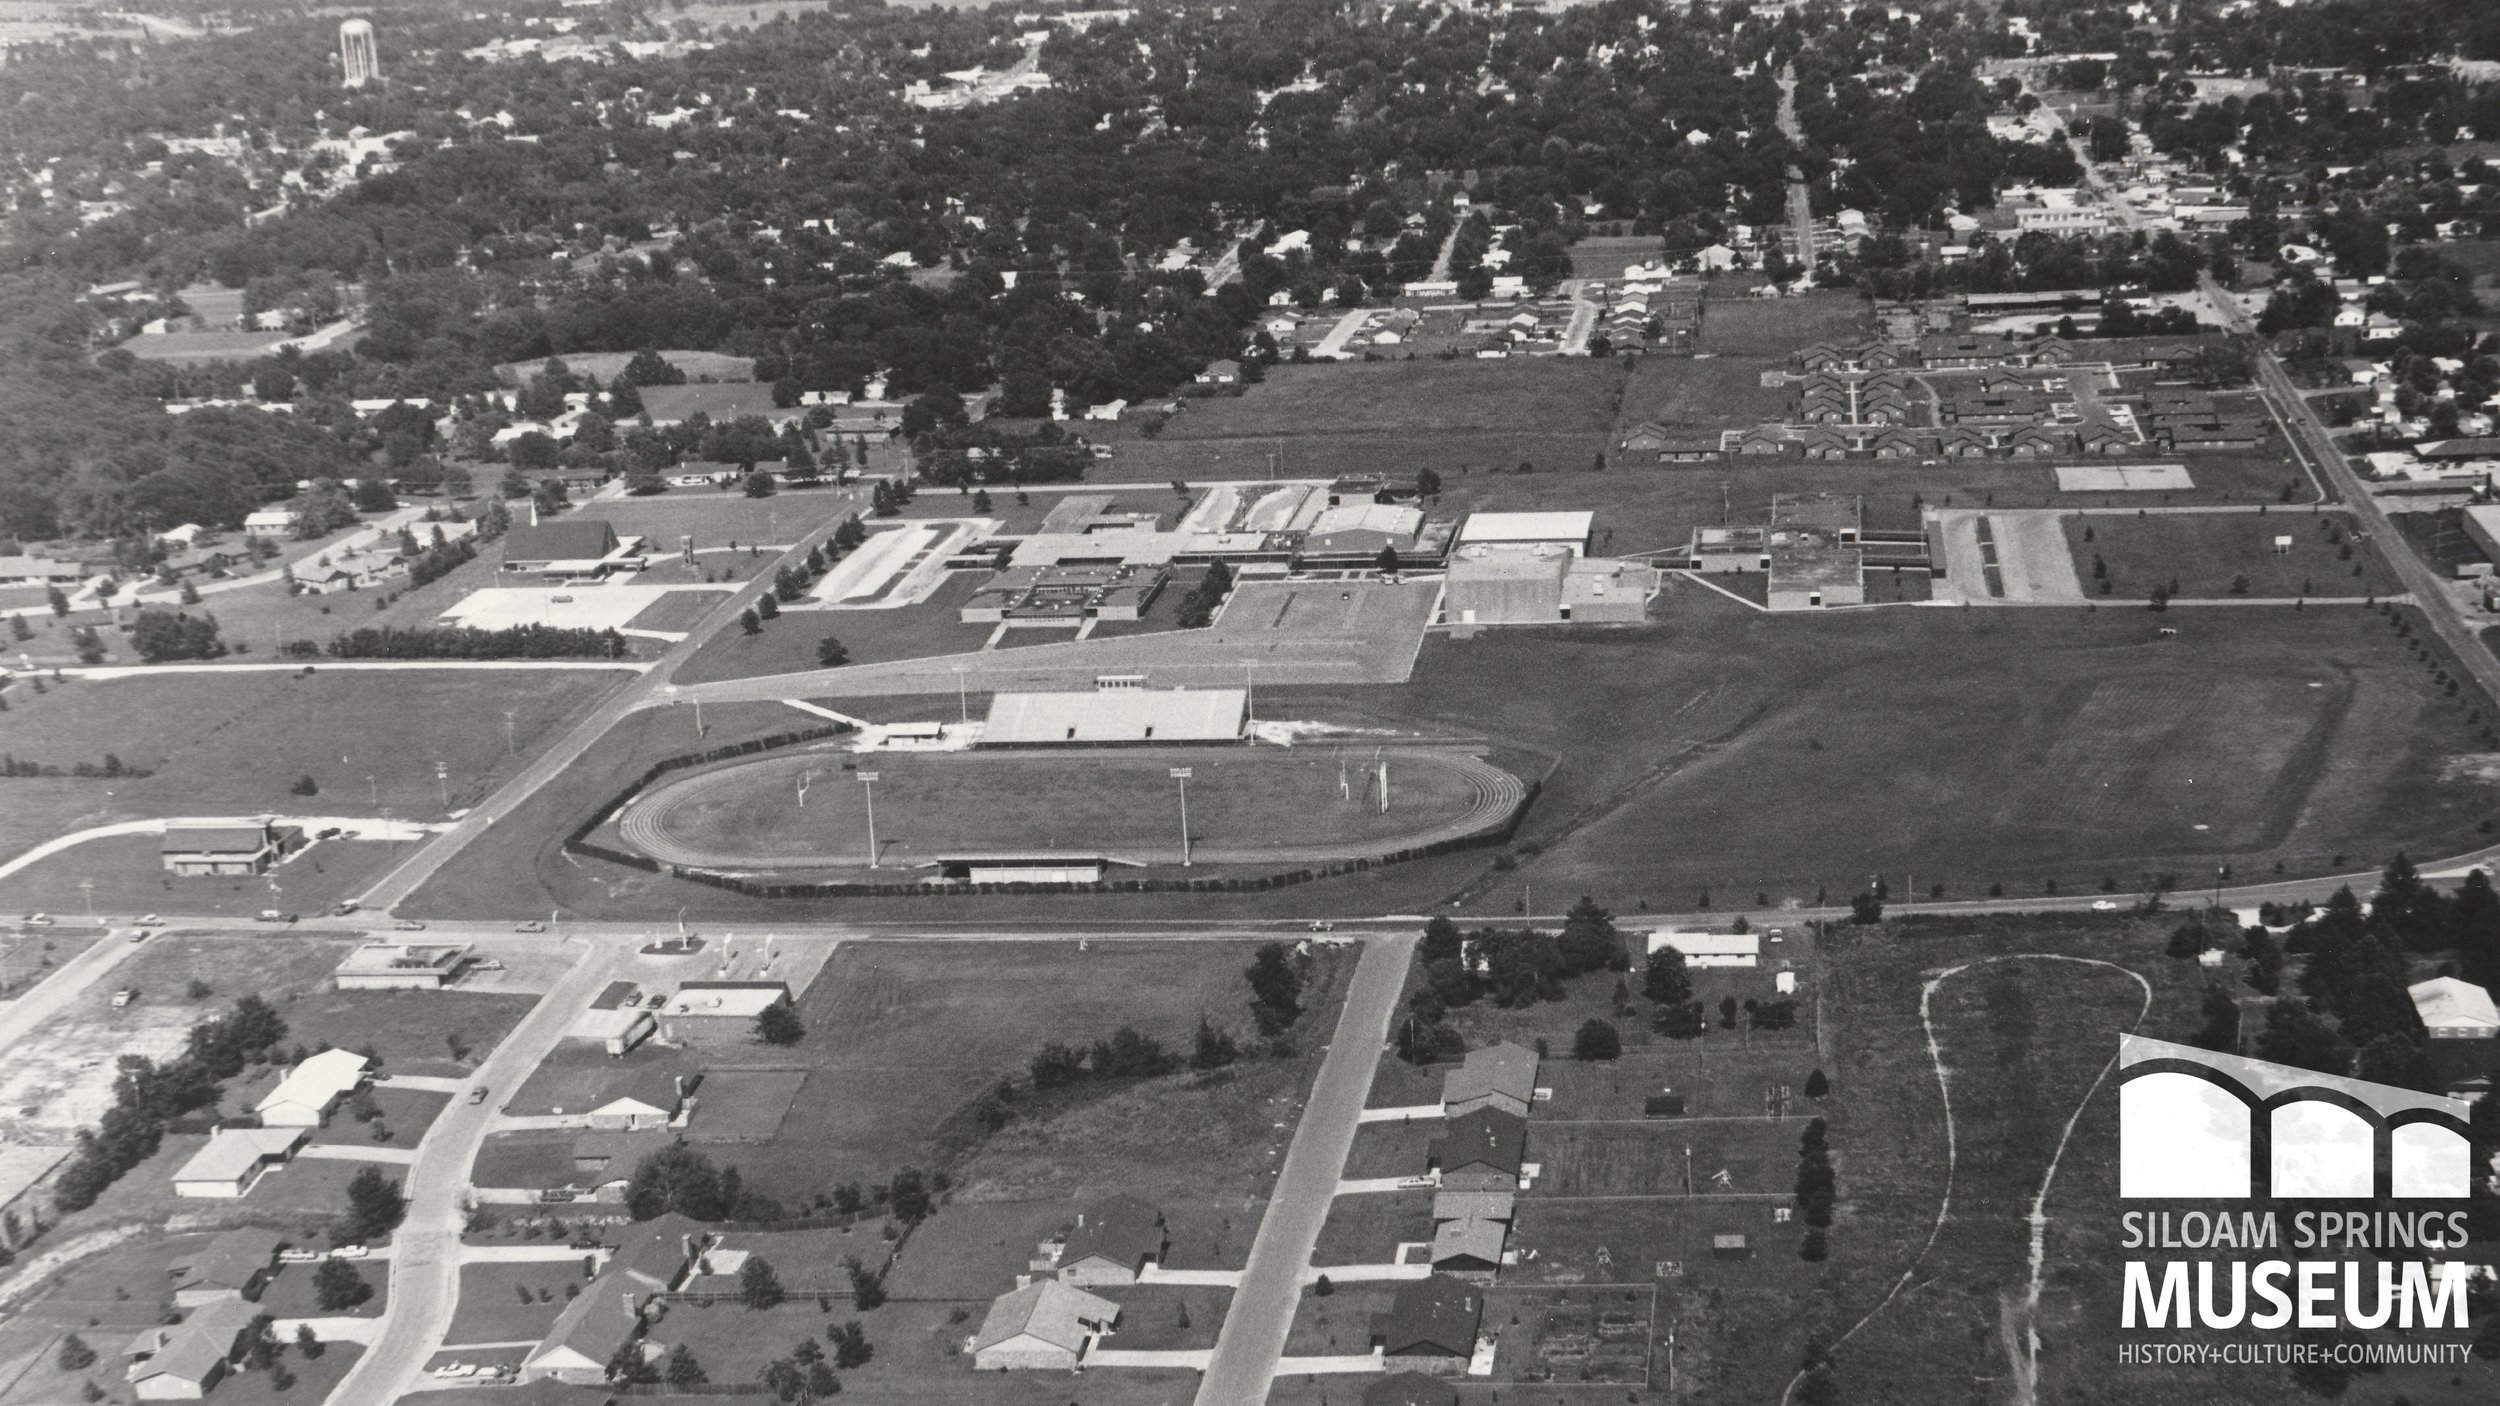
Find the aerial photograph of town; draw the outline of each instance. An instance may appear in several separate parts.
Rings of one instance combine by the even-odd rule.
[[[2500,1384],[2500,0],[0,0],[0,1405],[886,1406],[2489,1406]]]

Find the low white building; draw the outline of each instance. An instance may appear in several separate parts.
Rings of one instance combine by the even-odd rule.
[[[2407,991],[2431,1039],[2500,1039],[2500,1012],[2486,988],[2456,978],[2439,977],[2411,985]]]
[[[307,1135],[302,1127],[289,1126],[254,1129],[222,1129],[211,1135],[209,1142],[172,1175],[176,1195],[186,1198],[233,1199],[243,1197],[264,1172],[289,1160]]]
[[[1720,933],[1659,929],[1648,934],[1645,952],[1652,953],[1671,946],[1683,954],[1689,966],[1753,968],[1759,965],[1761,939],[1756,933]]]
[[[267,1128],[319,1128],[338,1101],[363,1083],[369,1063],[364,1056],[348,1051],[331,1049],[310,1056],[296,1066],[256,1105],[256,1111]]]

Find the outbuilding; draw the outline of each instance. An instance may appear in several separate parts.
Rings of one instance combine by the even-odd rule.
[[[743,981],[711,980],[684,982],[663,1011],[659,1031],[661,1040],[669,1045],[711,1047],[751,1043],[755,1037],[755,1021],[767,1008],[791,1002],[788,985],[780,981]]]
[[[2407,991],[2430,1038],[2437,1040],[2460,1039],[2492,1040],[2500,1037],[2500,1012],[2486,988],[2454,977],[2439,977],[2411,985]]]

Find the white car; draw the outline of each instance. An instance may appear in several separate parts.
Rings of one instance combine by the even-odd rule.
[[[2116,911],[2120,905],[2111,900],[2104,899],[2094,901],[2091,905],[2092,910],[2098,912],[2105,912]]]
[[[329,1257],[333,1259],[360,1259],[368,1257],[371,1251],[363,1243],[335,1248],[331,1251]]]

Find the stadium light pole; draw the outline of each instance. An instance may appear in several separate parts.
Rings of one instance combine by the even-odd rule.
[[[1192,865],[1190,835],[1186,799],[1186,781],[1192,777],[1192,767],[1175,767],[1170,769],[1169,774],[1179,785],[1182,858],[1184,868]]]
[[[866,798],[869,868],[878,868],[878,850],[875,833],[873,799],[873,784],[880,779],[881,772],[861,771],[857,774],[862,784]]]

